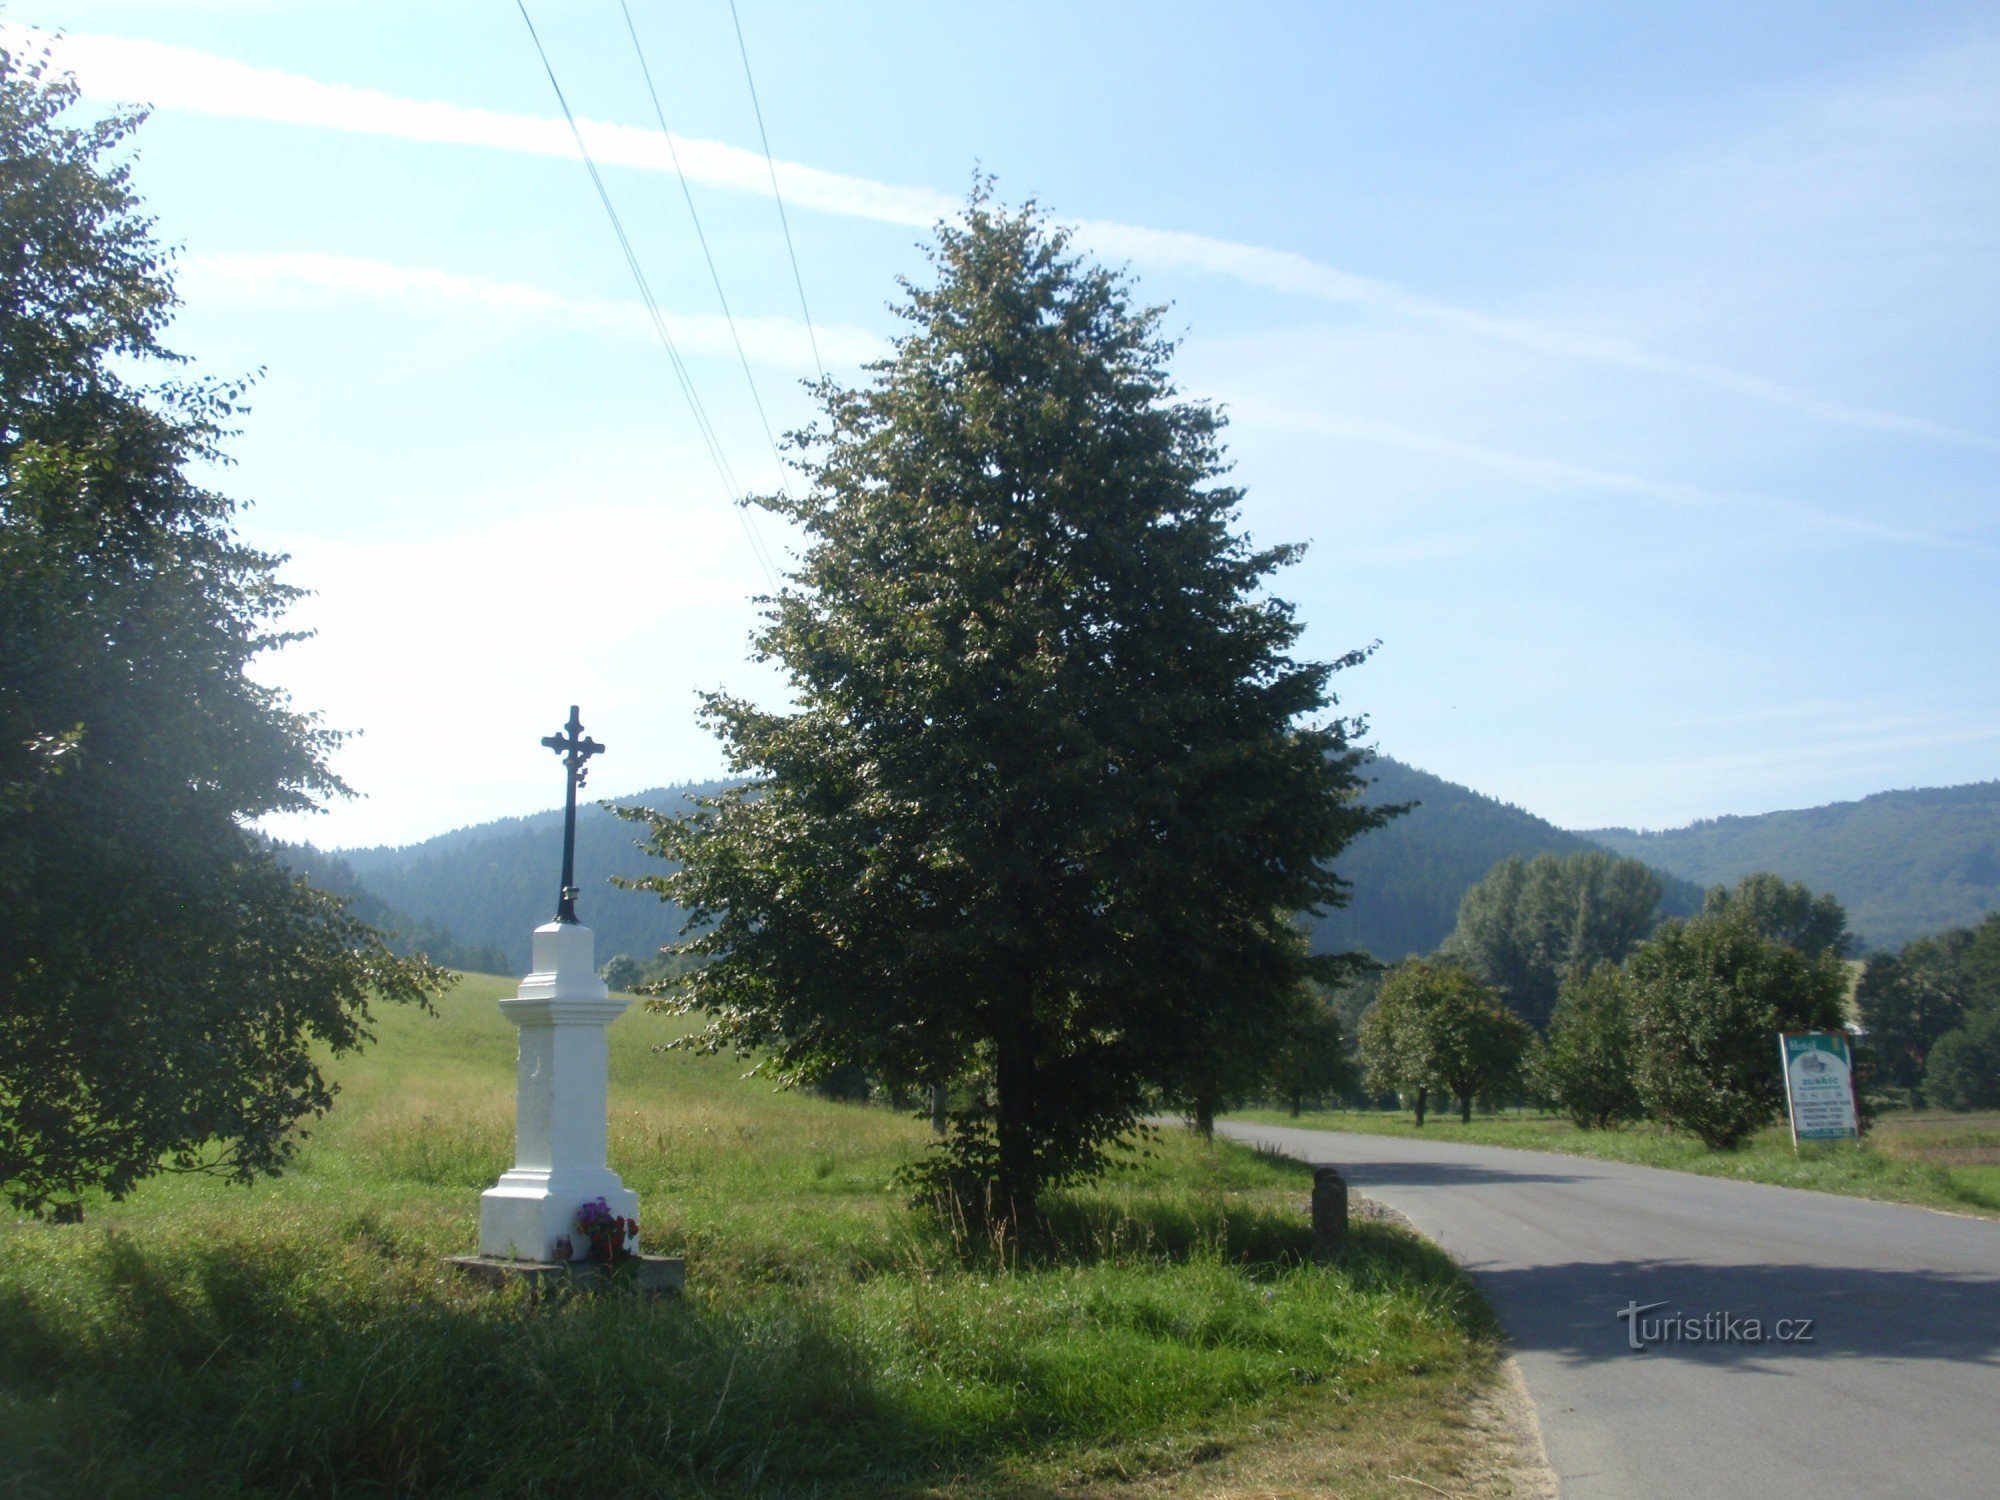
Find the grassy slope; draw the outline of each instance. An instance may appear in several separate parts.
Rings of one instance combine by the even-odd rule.
[[[1783,1125],[1761,1131],[1736,1152],[1712,1152],[1691,1138],[1643,1125],[1608,1131],[1580,1131],[1563,1118],[1543,1115],[1479,1115],[1463,1126],[1450,1110],[1434,1114],[1420,1131],[1408,1115],[1365,1111],[1309,1112],[1296,1120],[1281,1111],[1245,1111],[1238,1118],[1319,1129],[1461,1141],[1564,1153],[1967,1212],[2000,1215],[2000,1161],[2000,1117],[1891,1116],[1880,1122],[1861,1146],[1809,1143],[1796,1153]]]
[[[1305,1264],[1304,1179],[1293,1165],[1171,1134],[1135,1169],[1056,1205],[1068,1254],[1025,1270],[962,1258],[893,1191],[889,1175],[923,1147],[921,1127],[889,1112],[772,1093],[730,1061],[651,1052],[676,1023],[635,1013],[614,1029],[612,1162],[641,1194],[647,1246],[687,1253],[691,1294],[676,1303],[594,1298],[537,1308],[448,1274],[438,1258],[473,1244],[478,1194],[510,1160],[513,1032],[492,1006],[502,983],[471,977],[438,1017],[388,1014],[374,1049],[342,1064],[343,1098],[285,1178],[246,1189],[199,1178],[156,1179],[125,1203],[93,1205],[85,1226],[0,1225],[0,1487],[41,1495],[360,1493],[1046,1493],[1051,1486],[1181,1493],[1249,1483],[1276,1493],[1326,1486],[1349,1495],[1412,1493],[1402,1475],[1446,1490],[1506,1493],[1494,1438],[1468,1416],[1494,1371],[1494,1333],[1474,1294],[1440,1252],[1395,1228],[1359,1223],[1348,1258],[1330,1269]]]

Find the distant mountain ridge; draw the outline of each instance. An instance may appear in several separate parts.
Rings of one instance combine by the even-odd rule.
[[[1323,915],[1312,927],[1317,951],[1364,950],[1388,961],[1434,950],[1452,928],[1460,896],[1498,860],[1511,854],[1572,853],[1594,846],[1530,813],[1379,755],[1367,766],[1369,804],[1420,804],[1352,845],[1334,866],[1354,887],[1350,906]],[[502,952],[517,971],[528,965],[530,931],[553,914],[560,858],[560,809],[463,828],[409,846],[348,849],[317,858],[334,862],[407,928],[447,934],[459,948]],[[622,952],[643,959],[680,934],[680,912],[651,893],[619,889],[610,881],[658,873],[661,865],[637,846],[642,830],[595,804],[578,809],[579,914],[595,930],[600,961]],[[722,784],[706,782],[642,790],[612,800],[674,811]],[[1689,911],[1699,904],[1698,889],[1668,876],[1668,911]]]
[[[562,810],[556,809],[459,829],[410,846],[343,849],[338,856],[370,892],[395,910],[447,932],[464,944],[497,947],[516,971],[527,970],[532,928],[553,918],[560,881]],[[680,934],[680,912],[652,893],[622,889],[611,883],[614,877],[633,879],[661,872],[662,865],[638,847],[645,830],[592,802],[577,809],[578,915],[594,930],[599,963],[621,952],[643,959]],[[690,797],[719,790],[720,782],[702,782],[647,789],[609,799],[618,804],[672,811],[686,807]]]
[[[1749,873],[1766,869],[1834,895],[1847,910],[1851,928],[1873,948],[1889,948],[1944,928],[1972,926],[2000,906],[2000,779],[1949,787],[1881,792],[1855,801],[1748,816],[1721,817],[1658,833],[1615,828],[1586,831],[1581,836],[1702,885],[1731,883]]]
[[[1352,884],[1350,904],[1320,917],[1313,925],[1313,947],[1322,953],[1362,949],[1387,962],[1433,951],[1453,929],[1461,896],[1501,860],[1515,854],[1527,859],[1543,853],[1565,856],[1597,847],[1588,839],[1514,806],[1378,753],[1366,769],[1372,782],[1362,801],[1372,806],[1416,803],[1412,809],[1353,843],[1334,863],[1334,872]],[[1699,908],[1701,889],[1662,871],[1664,913],[1686,915]]]
[[[1848,908],[1851,929],[1871,947],[1891,947],[1925,933],[1974,923],[2000,905],[2000,782],[1881,795],[1820,808],[1709,820],[1658,834],[1616,828],[1580,832],[1379,754],[1367,765],[1367,804],[1416,804],[1412,810],[1356,841],[1334,864],[1353,889],[1349,906],[1320,915],[1311,928],[1316,952],[1364,950],[1387,962],[1433,951],[1451,930],[1462,895],[1502,858],[1603,848],[1643,860],[1663,876],[1665,914],[1686,916],[1699,908],[1703,888],[1766,869],[1835,895]],[[559,872],[561,811],[551,810],[460,829],[409,846],[302,852],[301,867],[338,876],[321,882],[379,903],[360,914],[387,913],[401,932],[427,934],[452,954],[500,954],[516,972],[527,969],[531,928],[553,916]],[[643,830],[594,804],[578,809],[580,915],[595,931],[600,962],[622,952],[644,959],[680,933],[680,912],[649,892],[619,889],[612,877],[639,878],[662,868],[638,846]],[[706,782],[645,789],[612,800],[672,812],[722,783]]]

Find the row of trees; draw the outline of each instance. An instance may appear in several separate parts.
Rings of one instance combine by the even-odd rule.
[[[1563,1111],[1582,1128],[1603,1128],[1644,1116],[1689,1133],[1715,1148],[1730,1148],[1775,1116],[1783,1101],[1774,1037],[1781,1030],[1830,1029],[1843,1024],[1848,939],[1844,914],[1832,899],[1765,873],[1710,892],[1699,916],[1656,924],[1657,881],[1636,861],[1588,854],[1503,862],[1464,899],[1459,927],[1436,958],[1411,960],[1390,970],[1359,1028],[1359,1050],[1369,1088],[1408,1098],[1421,1125],[1434,1092],[1450,1092],[1468,1121],[1476,1099],[1523,1093]],[[1546,1018],[1540,1036],[1529,1017]]]
[[[2000,1108],[2000,912],[1974,926],[1912,941],[1897,952],[1869,957],[1855,995],[1882,1084],[1905,1091],[1912,1106],[1939,1105],[1950,1109]]]

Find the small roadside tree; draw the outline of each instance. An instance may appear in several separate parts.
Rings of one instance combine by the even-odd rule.
[[[1731,1149],[1774,1117],[1782,1107],[1783,1089],[1777,1038],[1782,1030],[1836,1029],[1841,1024],[1846,985],[1845,966],[1830,949],[1810,958],[1797,948],[1764,936],[1743,915],[1726,913],[1667,923],[1628,963],[1637,1053],[1636,1087],[1650,1117],[1695,1136],[1712,1149]]]
[[[1603,962],[1585,974],[1573,974],[1563,981],[1546,1037],[1535,1052],[1529,1071],[1533,1091],[1582,1129],[1603,1129],[1642,1116],[1634,1075],[1636,1066],[1631,997],[1625,977],[1616,965]]]
[[[1415,986],[1393,982],[1407,965],[1399,965],[1386,979],[1360,1022],[1357,1051],[1366,1086],[1372,1093],[1399,1096],[1412,1106],[1416,1127],[1425,1125],[1432,1082],[1426,1066],[1420,1015],[1423,992]]]
[[[600,977],[613,992],[630,992],[645,982],[645,969],[636,958],[626,953],[618,953],[600,967]]]
[[[1460,969],[1446,965],[1437,975],[1438,991],[1424,1011],[1424,1039],[1431,1074],[1458,1098],[1461,1122],[1470,1123],[1475,1099],[1504,1091],[1517,1082],[1524,1053],[1535,1034],[1530,1026],[1500,1002],[1494,992]]]
[[[786,669],[797,709],[778,713],[717,693],[703,707],[745,782],[674,818],[648,814],[652,850],[678,867],[646,882],[689,914],[687,952],[705,959],[669,1002],[711,1017],[696,1045],[755,1050],[781,1079],[804,1083],[851,1064],[893,1089],[975,1076],[925,1181],[1023,1231],[1043,1188],[1093,1172],[1155,1099],[1189,1103],[1218,1086],[1217,1050],[1261,1073],[1304,980],[1342,966],[1307,955],[1293,915],[1345,900],[1332,858],[1384,815],[1358,803],[1360,761],[1347,722],[1329,716],[1331,665],[1292,659],[1300,625],[1264,582],[1297,548],[1256,548],[1232,528],[1241,494],[1225,484],[1219,413],[1174,392],[1157,310],[1136,309],[1122,277],[1083,262],[1036,210],[1002,211],[980,185],[961,223],[939,226],[933,286],[904,284],[908,330],[862,388],[819,387],[824,424],[798,439],[804,491],[757,502],[799,524],[809,543],[800,567],[769,607],[756,652]]]
[[[1852,952],[1856,943],[1848,931],[1844,907],[1830,894],[1816,894],[1802,882],[1790,882],[1771,872],[1757,872],[1744,877],[1733,887],[1714,886],[1704,894],[1703,916],[1735,915],[1748,922],[1761,935],[1797,948],[1811,958],[1828,952],[1844,958]]]
[[[231,532],[234,503],[197,485],[189,471],[219,460],[236,393],[200,382],[131,383],[175,358],[159,341],[177,304],[167,262],[118,156],[140,115],[73,122],[74,83],[0,47],[0,727],[0,888],[9,918],[0,928],[0,1191],[26,1211],[77,1214],[83,1192],[119,1194],[158,1170],[212,1170],[245,1180],[283,1167],[302,1123],[332,1103],[322,1061],[365,1042],[372,1002],[427,1002],[447,980],[424,961],[399,959],[336,898],[296,878],[249,825],[269,813],[307,809],[344,790],[325,762],[337,739],[245,673],[252,659],[288,640],[275,623],[298,592],[278,581],[279,558],[244,547]]]
[[[1431,1088],[1446,1088],[1458,1098],[1462,1120],[1469,1122],[1474,1099],[1512,1084],[1533,1031],[1501,1004],[1491,990],[1458,965],[1434,960],[1409,960],[1389,971],[1382,983],[1380,997],[1363,1019],[1361,1054],[1371,1088],[1414,1096],[1418,1126],[1424,1122]]]
[[[1286,1103],[1292,1117],[1300,1116],[1306,1099],[1318,1100],[1350,1090],[1358,1080],[1357,1070],[1346,1049],[1340,1014],[1327,994],[1315,986],[1301,992],[1293,1013],[1284,1024],[1268,1075],[1268,1086]]]

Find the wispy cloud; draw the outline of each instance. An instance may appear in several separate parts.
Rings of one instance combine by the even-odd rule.
[[[1666,481],[1500,449],[1386,423],[1299,412],[1251,401],[1233,403],[1234,412],[1246,421],[1457,460],[1545,486],[1593,489],[1634,495],[1678,505],[1708,508],[1748,506],[1816,529],[1844,533],[1874,540],[1941,548],[1963,549],[1967,543],[1834,512],[1786,497],[1673,481]]]
[[[1446,327],[1570,361],[1620,368],[1706,386],[1826,423],[2000,451],[2000,441],[1915,416],[1853,405],[1758,376],[1533,319],[1498,315],[1423,296],[1386,280],[1342,270],[1295,253],[1190,233],[1094,220],[1079,227],[1096,250],[1152,266],[1191,269],[1266,289]],[[408,98],[252,66],[187,48],[83,33],[53,41],[57,56],[91,95],[211,114],[311,126],[420,142],[474,146],[554,157],[572,156],[575,148],[560,120]],[[795,206],[881,222],[922,227],[957,212],[958,199],[935,190],[891,184],[780,160],[775,167],[784,194]],[[673,140],[689,177],[713,189],[762,195],[771,191],[761,155],[719,142],[676,135]],[[666,142],[656,131],[586,119],[578,124],[594,156],[607,165],[662,172],[674,169]],[[28,28],[0,22],[0,39],[13,46],[51,39]]]
[[[91,96],[220,116],[316,127],[425,143],[476,146],[542,156],[573,158],[576,148],[564,121],[394,95],[377,90],[323,82],[178,46],[95,34],[54,35],[12,23],[0,23],[0,40],[9,46],[45,44]],[[837,214],[921,227],[957,210],[958,199],[926,189],[903,188],[780,160],[775,167],[788,202]],[[770,183],[763,156],[728,144],[675,134],[673,141],[688,177],[709,187],[769,196]],[[583,119],[578,123],[593,155],[602,164],[671,173],[674,164],[665,138],[656,130]]]
[[[203,303],[226,300],[291,303],[360,298],[452,316],[470,316],[486,320],[533,321],[589,329],[613,337],[650,341],[655,335],[645,307],[633,300],[571,298],[523,284],[438,270],[315,253],[196,256],[182,263],[184,283],[198,289]],[[755,364],[805,372],[813,368],[814,352],[804,323],[784,316],[742,316],[734,321],[746,355]],[[736,347],[723,317],[665,313],[662,320],[682,352],[733,359]],[[846,324],[816,327],[821,354],[835,363],[857,363],[879,357],[888,347],[873,333]]]
[[[1391,316],[1422,321],[1574,361],[1602,364],[1692,381],[1829,422],[2000,451],[2000,442],[1924,419],[1837,402],[1769,380],[1700,362],[1659,354],[1636,345],[1522,318],[1498,316],[1419,296],[1391,282],[1339,270],[1297,254],[1187,233],[1094,221],[1078,227],[1099,250],[1157,266],[1177,266],[1210,272],[1271,290],[1360,307]]]

